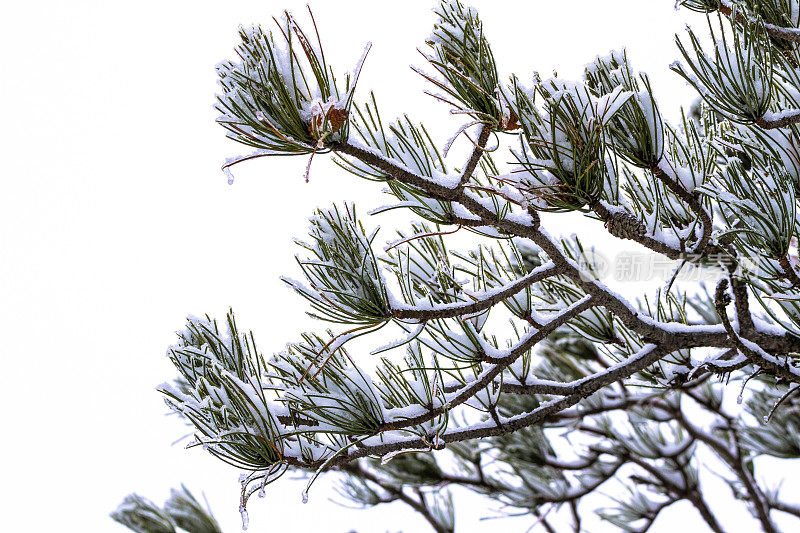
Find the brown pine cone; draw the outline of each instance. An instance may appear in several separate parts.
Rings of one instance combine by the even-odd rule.
[[[644,223],[635,217],[625,212],[615,212],[606,222],[606,227],[612,235],[618,238],[625,239],[634,239],[643,235],[646,230]]]

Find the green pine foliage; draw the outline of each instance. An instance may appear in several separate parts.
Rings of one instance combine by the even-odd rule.
[[[315,211],[297,259],[300,280],[284,279],[309,305],[308,314],[326,325],[268,357],[230,313],[222,325],[210,318],[191,318],[167,354],[178,371],[176,379],[160,388],[169,406],[193,428],[193,443],[241,472],[241,509],[246,522],[248,499],[288,472],[306,474],[309,489],[320,475],[338,476],[338,494],[346,503],[365,508],[397,502],[420,514],[435,532],[458,531],[458,504],[451,485],[475,491],[510,516],[526,516],[540,531],[647,531],[668,507],[684,501],[701,528],[719,532],[736,527],[705,491],[708,470],[728,483],[732,505],[741,504],[753,515],[753,528],[777,533],[777,517],[800,519],[797,498],[761,472],[762,456],[785,462],[800,458],[800,274],[798,245],[800,174],[800,1],[680,0],[705,28],[676,37],[682,59],[671,68],[698,92],[700,101],[675,125],[664,119],[651,78],[633,68],[628,50],[594,57],[581,80],[543,79],[536,73],[502,75],[478,12],[456,0],[443,0],[434,8],[435,20],[420,72],[433,96],[454,114],[471,117],[456,137],[467,136],[475,147],[466,162],[454,161],[449,146],[412,118],[383,119],[374,96],[354,92],[364,58],[349,75],[337,77],[325,54],[316,20],[306,30],[287,12],[271,32],[255,27],[241,30],[236,60],[219,65],[218,121],[233,140],[257,150],[224,166],[257,157],[330,154],[343,170],[384,187],[391,203],[373,213],[404,212],[410,219],[382,249],[378,230],[348,202]],[[607,264],[584,236],[552,237],[546,228],[567,212],[671,263],[674,273],[631,301],[602,282]],[[212,514],[183,488],[160,507],[137,495],[128,496],[111,517],[135,532],[220,532]],[[716,287],[675,281],[682,270],[715,269]],[[461,248],[450,235],[470,233],[472,247]]]

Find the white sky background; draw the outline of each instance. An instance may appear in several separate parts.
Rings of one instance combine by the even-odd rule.
[[[72,1],[14,2],[0,16],[1,175],[0,210],[0,402],[3,420],[0,483],[4,531],[124,531],[107,517],[124,495],[133,490],[160,503],[170,488],[183,482],[198,495],[203,490],[227,533],[239,531],[237,472],[198,449],[189,451],[171,443],[188,431],[175,417],[169,417],[155,386],[175,375],[164,353],[188,313],[221,316],[232,305],[242,329],[253,328],[262,351],[275,352],[307,329],[324,327],[304,316],[306,305],[279,282],[279,274],[297,275],[292,237],[303,237],[311,210],[333,201],[356,200],[362,213],[385,202],[377,186],[344,173],[320,156],[313,164],[310,185],[301,180],[306,158],[262,159],[235,167],[236,183],[230,187],[218,167],[225,158],[248,151],[227,139],[214,121],[215,63],[232,55],[238,23],[260,22],[266,25],[285,7],[301,15],[305,1],[157,2]],[[650,72],[664,115],[674,120],[693,94],[667,66],[679,55],[672,41],[690,15],[673,11],[672,0],[476,1],[504,78],[513,71],[527,82],[534,70],[576,78],[592,56],[626,45],[635,67]],[[433,18],[429,1],[381,2],[312,2],[329,59],[341,73],[352,68],[368,39],[375,44],[363,71],[358,100],[374,88],[386,120],[407,112],[437,132],[442,144],[464,122],[421,93],[423,84],[407,65],[423,63],[416,51],[429,33]],[[401,504],[354,512],[330,503],[330,482],[320,481],[305,506],[300,503],[301,482],[283,479],[250,504],[252,531],[424,531],[427,526]],[[531,520],[478,522],[492,510],[464,497],[456,502],[459,532],[496,528],[524,532]],[[676,506],[653,532],[698,523],[692,508]],[[547,219],[551,231],[577,231],[576,218]],[[751,531],[754,525],[740,508],[735,521],[729,531]],[[595,236],[603,233],[598,224],[585,222]]]

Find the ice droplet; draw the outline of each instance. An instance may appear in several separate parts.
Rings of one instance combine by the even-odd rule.
[[[737,404],[742,404],[743,400],[743,398],[742,394],[739,394],[737,397]]]
[[[302,503],[306,504],[307,502],[308,504],[308,494],[307,490],[303,490],[301,494]]]
[[[242,528],[243,530],[247,530],[249,526],[249,515],[245,507],[241,505],[240,510],[240,512],[242,520]]]
[[[763,418],[763,422],[764,424],[768,424],[770,420],[770,419],[769,415],[765,415]]]
[[[229,167],[224,167],[223,170],[224,173],[227,178],[227,181],[229,185],[233,185],[234,181],[234,177]]]
[[[259,498],[264,498],[266,494],[265,489],[264,487],[261,487],[257,494]]]

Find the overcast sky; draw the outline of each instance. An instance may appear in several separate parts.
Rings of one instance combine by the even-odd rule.
[[[320,157],[313,164],[310,185],[303,182],[305,158],[262,159],[236,167],[236,184],[229,186],[219,168],[224,159],[248,150],[227,140],[214,121],[215,63],[232,55],[238,24],[268,23],[285,7],[301,13],[306,1],[50,1],[7,4],[0,19],[2,193],[0,197],[0,393],[2,420],[0,491],[4,531],[123,531],[107,515],[132,490],[161,502],[170,488],[184,482],[197,493],[204,491],[226,532],[239,531],[237,472],[201,451],[171,444],[188,431],[175,417],[170,417],[155,387],[175,374],[164,353],[188,313],[221,316],[232,305],[243,328],[253,328],[264,352],[278,351],[302,331],[321,327],[304,316],[305,304],[278,281],[281,274],[297,276],[292,239],[304,235],[311,210],[332,201],[357,200],[362,212],[383,202],[374,183],[359,182]],[[681,31],[689,15],[673,10],[673,0],[534,0],[528,1],[476,0],[502,74],[529,80],[534,70],[578,78],[585,63],[613,48],[627,47],[635,67],[650,72],[665,115],[675,120],[679,105],[691,102],[691,92],[667,67],[677,56],[673,33]],[[357,98],[364,99],[373,88],[387,118],[405,113],[424,119],[443,143],[463,123],[420,92],[425,87],[408,66],[421,63],[417,50],[431,30],[431,1],[376,2],[342,0],[312,2],[330,62],[343,73],[353,67],[367,41],[374,45],[363,71]],[[307,505],[301,505],[299,481],[282,480],[251,504],[251,531],[325,531],[342,532],[425,531],[425,524],[401,506],[353,512],[333,504],[330,482],[320,482]],[[492,527],[524,532],[530,520],[478,522],[493,510],[462,499],[456,513],[460,532]],[[684,523],[698,524],[690,508],[676,507],[656,531],[670,531]],[[749,518],[742,514],[740,531],[750,531]]]

